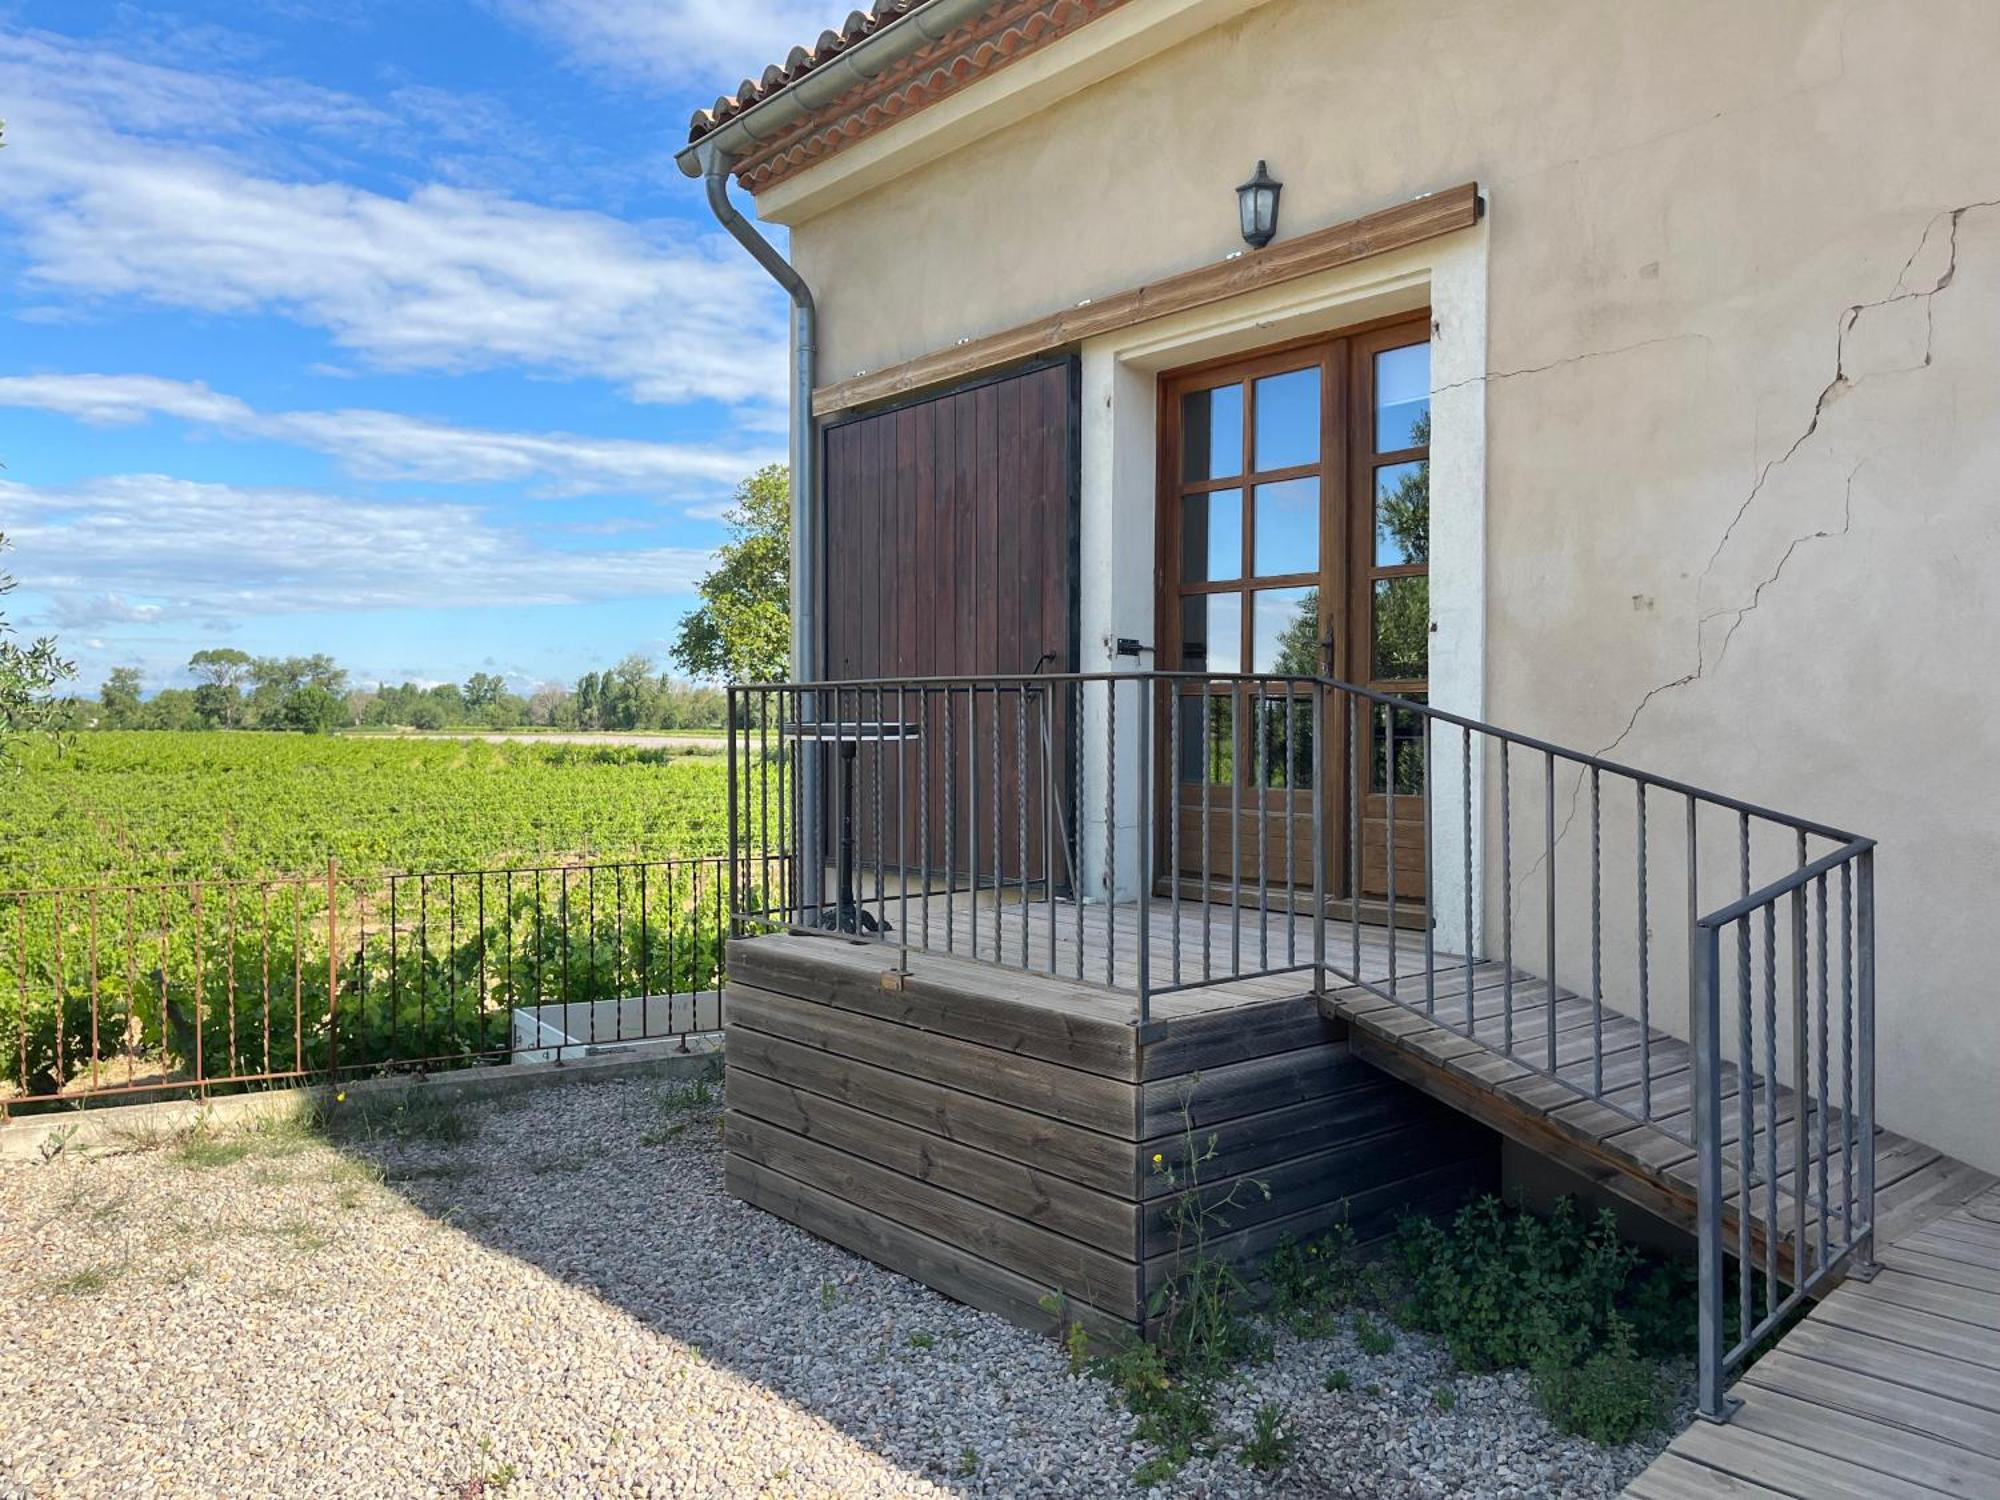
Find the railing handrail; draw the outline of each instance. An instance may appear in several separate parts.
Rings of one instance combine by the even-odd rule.
[[[1288,684],[1333,690],[1544,755],[1553,755],[1581,768],[1617,775],[1667,793],[1697,799],[1709,805],[1776,823],[1815,836],[1844,843],[1859,842],[1863,835],[1549,741],[1420,702],[1316,673],[1214,673],[1154,668],[1127,672],[1061,673],[986,673],[882,679],[847,679],[810,682],[750,682],[731,684],[732,691],[778,692],[867,691],[1001,685],[1127,683],[1137,680],[1222,684]]]
[[[1876,839],[1858,838],[1713,912],[1696,919],[1695,927],[1718,931],[1796,891],[1806,888],[1822,875],[1829,873],[1878,847]]]

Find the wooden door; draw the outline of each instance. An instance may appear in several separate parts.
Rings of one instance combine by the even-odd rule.
[[[1217,899],[1264,900],[1269,891],[1310,886],[1313,867],[1313,717],[1308,683],[1234,682],[1233,675],[1291,674],[1305,680],[1327,669],[1326,649],[1338,606],[1344,536],[1338,504],[1346,486],[1347,371],[1340,341],[1323,341],[1181,374],[1163,382],[1159,660],[1167,670],[1212,675],[1183,687],[1162,710],[1174,796],[1163,840],[1163,870]]]
[[[829,425],[824,432],[824,680],[897,683],[932,678],[1077,670],[1078,380],[1075,360],[1062,360]],[[842,694],[837,712],[848,719],[904,721],[921,731],[920,742],[891,751],[863,748],[855,771],[866,810],[856,836],[866,871],[926,869],[972,884],[1044,877],[1050,864],[1066,872],[1071,856],[1048,848],[1047,802],[1066,797],[1072,774],[1071,696],[1060,690],[974,694],[956,691]],[[976,766],[983,801],[1004,790],[1006,839],[972,829],[969,778]],[[1013,830],[1025,821],[1026,860]],[[1030,806],[1024,815],[1018,805],[1024,781]]]
[[[1263,899],[1268,891],[1309,887],[1313,872],[1313,741],[1329,747],[1319,826],[1330,894],[1373,904],[1388,894],[1391,864],[1398,901],[1422,898],[1422,727],[1410,713],[1354,712],[1344,695],[1329,696],[1326,723],[1315,723],[1306,686],[1270,682],[1271,674],[1325,675],[1420,701],[1428,687],[1428,317],[1418,317],[1163,377],[1158,594],[1162,667],[1212,676],[1186,686],[1162,711],[1162,772],[1176,789],[1161,837],[1161,874],[1219,899]],[[1397,779],[1393,792],[1385,779],[1392,736]],[[1227,681],[1227,673],[1265,678],[1254,684]]]
[[[1427,319],[1375,329],[1351,339],[1352,438],[1348,552],[1352,560],[1339,674],[1349,682],[1404,699],[1427,702],[1430,613],[1428,592],[1430,392],[1429,324]],[[1368,716],[1368,733],[1352,737],[1363,763],[1348,780],[1361,788],[1359,860],[1349,851],[1341,890],[1351,891],[1357,865],[1362,899],[1387,897],[1392,885],[1398,902],[1421,903],[1425,891],[1424,792],[1426,747],[1422,715],[1375,704]]]

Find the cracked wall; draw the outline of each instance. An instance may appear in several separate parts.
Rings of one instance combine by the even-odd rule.
[[[2000,707],[1987,683],[2000,640],[2000,166],[2000,8],[1979,0],[1771,0],[1612,7],[1597,0],[1268,0],[1240,18],[794,229],[795,253],[821,296],[825,379],[840,379],[1220,257],[1236,248],[1234,188],[1261,156],[1285,182],[1283,230],[1291,234],[1472,178],[1488,189],[1487,576],[1485,718],[1878,837],[1883,1118],[1905,1131],[2000,1170],[2000,1007],[1991,1003],[1985,915],[2000,872]],[[1587,825],[1580,782],[1560,786],[1563,879],[1573,881]],[[1656,947],[1685,941],[1670,911],[1653,919]],[[1517,884],[1538,881],[1531,849],[1515,865]]]

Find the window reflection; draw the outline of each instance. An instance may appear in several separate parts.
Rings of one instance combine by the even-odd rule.
[[[1428,561],[1429,461],[1425,460],[1380,466],[1375,469],[1375,565],[1386,566],[1420,563]]]
[[[1236,673],[1242,670],[1242,644],[1241,595],[1230,593],[1185,596],[1182,601],[1182,642],[1180,656],[1182,670],[1201,672]]]
[[[1422,794],[1424,786],[1425,743],[1422,716],[1410,709],[1377,704],[1371,715],[1371,790],[1377,794],[1387,791],[1392,715],[1394,735],[1395,791],[1398,796]],[[1420,703],[1428,701],[1424,694],[1411,694],[1412,701]]]
[[[1312,588],[1260,590],[1253,594],[1253,673],[1312,675],[1316,670],[1319,644],[1318,591]]]
[[[1374,586],[1372,674],[1376,679],[1395,681],[1416,680],[1427,678],[1429,625],[1428,614],[1428,578],[1422,575],[1377,580]]]
[[[1181,559],[1183,582],[1227,581],[1242,576],[1242,539],[1243,527],[1241,491],[1232,489],[1187,496],[1183,499]]]
[[[1431,381],[1429,342],[1383,351],[1375,356],[1376,452],[1397,452],[1427,443]]]
[[[1256,783],[1272,788],[1308,789],[1312,784],[1312,770],[1314,710],[1310,697],[1267,697],[1258,706],[1252,720],[1254,726],[1251,774]]]
[[[1235,746],[1233,697],[1225,694],[1209,696],[1204,717],[1204,699],[1188,694],[1179,699],[1178,776],[1183,783],[1229,785],[1234,773]]]
[[[1231,385],[1212,390],[1187,393],[1182,400],[1182,474],[1185,482],[1193,483],[1241,474],[1244,412],[1242,385]]]
[[[1255,574],[1264,577],[1318,572],[1319,565],[1319,487],[1317,479],[1308,478],[1255,487]]]
[[[1260,379],[1255,382],[1255,471],[1262,472],[1313,464],[1319,460],[1321,414],[1319,369],[1314,367]]]

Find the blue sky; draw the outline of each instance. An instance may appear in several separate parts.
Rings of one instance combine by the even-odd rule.
[[[30,633],[55,632],[92,691],[114,665],[137,665],[153,688],[179,683],[187,656],[204,646],[335,654],[361,682],[454,679],[497,670],[523,688],[665,646],[721,533],[715,520],[737,478],[783,453],[783,298],[708,217],[699,192],[672,164],[692,110],[845,15],[845,5],[796,0],[191,0],[179,6],[108,0],[0,0],[0,529],[12,537],[10,618]]]

